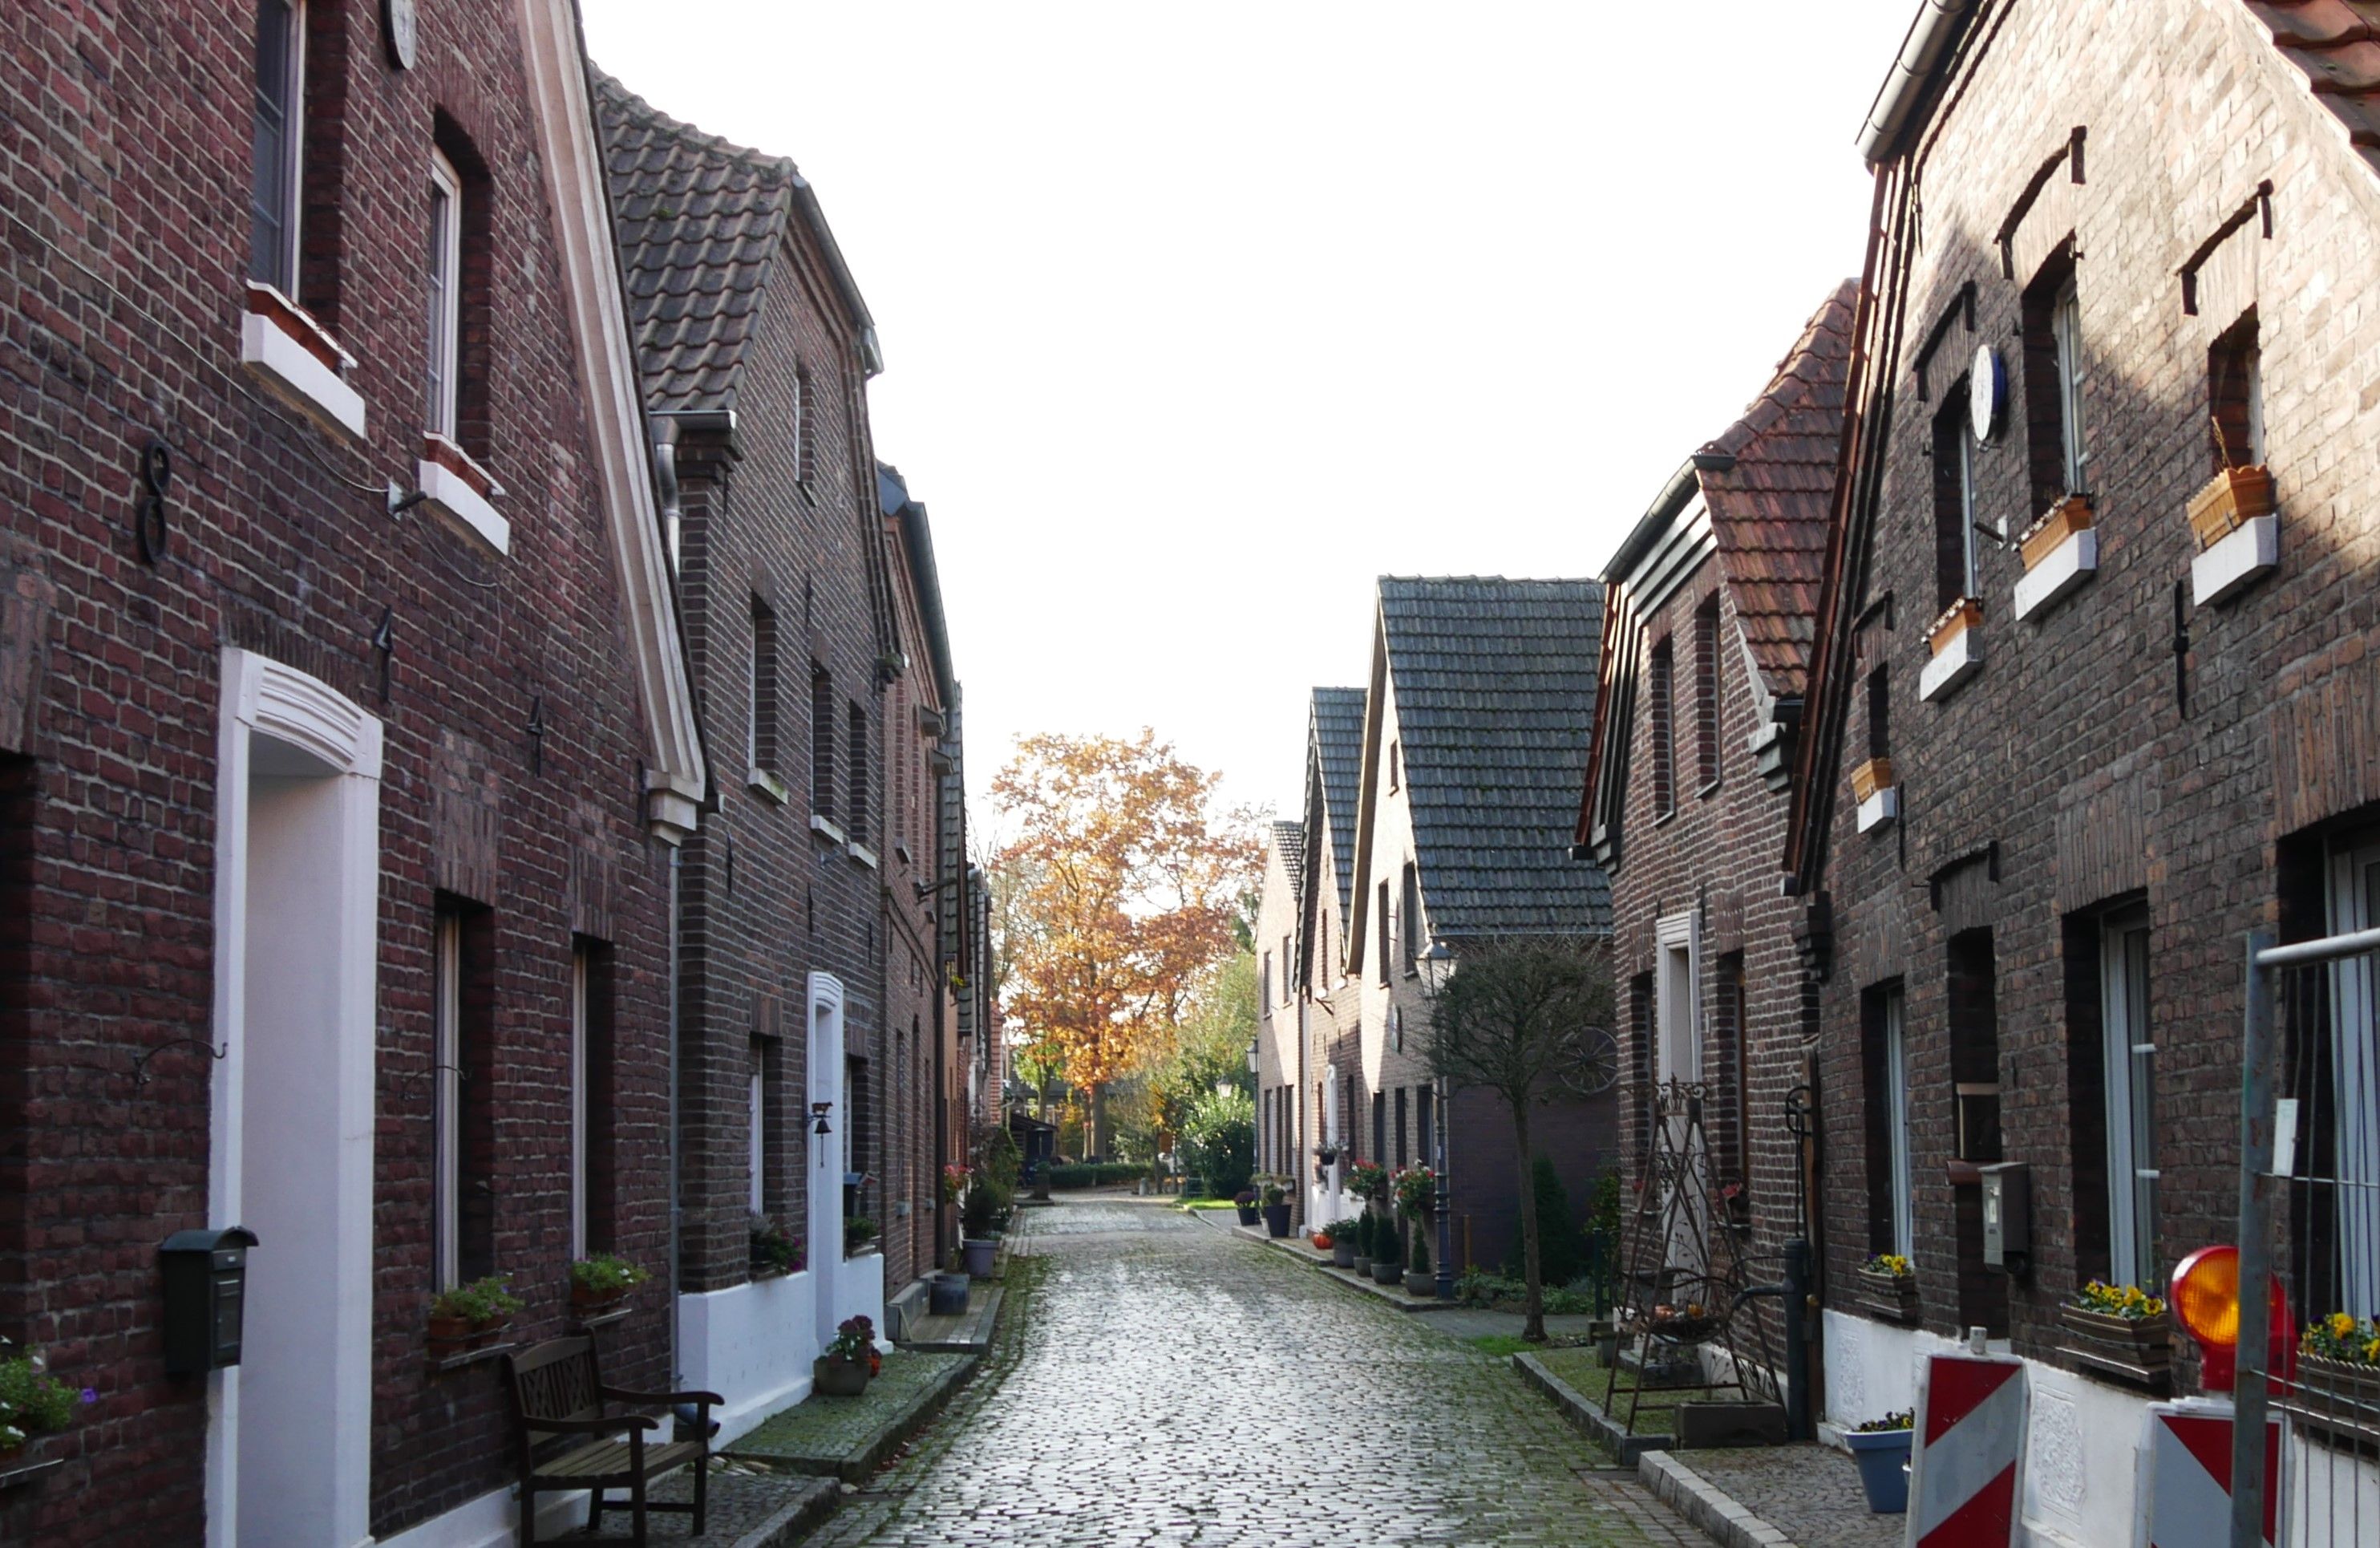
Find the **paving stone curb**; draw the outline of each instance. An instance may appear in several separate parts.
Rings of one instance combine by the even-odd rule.
[[[1706,1532],[1725,1548],[1798,1548],[1792,1540],[1664,1450],[1646,1450],[1636,1458],[1638,1476],[1651,1492],[1686,1520]]]
[[[1211,1223],[1228,1234],[1284,1254],[1339,1285],[1402,1312],[1417,1313],[1461,1309],[1460,1300],[1415,1299],[1401,1289],[1392,1289],[1339,1268],[1302,1247],[1294,1237],[1272,1238],[1260,1227],[1244,1227],[1230,1220]],[[1199,1218],[1222,1212],[1188,1212]]]
[[[1559,1407],[1572,1424],[1617,1457],[1622,1468],[1639,1465],[1645,1454],[1666,1451],[1675,1444],[1674,1437],[1666,1434],[1631,1435],[1598,1405],[1577,1391],[1534,1355],[1522,1352],[1512,1357],[1513,1368],[1526,1383],[1537,1388]]]
[[[818,1478],[803,1488],[794,1500],[757,1528],[735,1540],[733,1548],[783,1548],[806,1536],[837,1509],[842,1500],[842,1483],[832,1478]]]

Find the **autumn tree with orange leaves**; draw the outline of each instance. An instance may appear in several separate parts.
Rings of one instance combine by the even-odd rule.
[[[1005,887],[1002,1012],[1090,1101],[1089,1147],[1105,1157],[1111,1143],[1105,1099],[1109,1085],[1166,1050],[1211,965],[1231,955],[1238,943],[1232,924],[1260,879],[1260,851],[1250,814],[1216,809],[1217,775],[1196,768],[1145,728],[1135,739],[1045,735],[1024,737],[990,791],[1010,837],[993,858]]]

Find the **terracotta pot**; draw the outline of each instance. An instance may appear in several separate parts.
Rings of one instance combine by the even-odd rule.
[[[2088,495],[2071,494],[2056,505],[2020,537],[2020,554],[2024,569],[2031,570],[2058,549],[2072,534],[2091,528],[2095,519],[2092,503]]]
[[[468,1320],[455,1316],[442,1316],[432,1314],[428,1321],[428,1335],[431,1346],[458,1348],[466,1343],[471,1332],[472,1324]]]
[[[2268,469],[2261,465],[2222,469],[2192,496],[2188,506],[2188,519],[2202,551],[2211,547],[2240,524],[2273,512],[2272,477]]]
[[[510,1325],[510,1319],[502,1317],[471,1323],[468,1346],[475,1349],[486,1347],[497,1342]]]
[[[574,1283],[571,1288],[571,1303],[574,1310],[583,1312],[599,1312],[619,1304],[628,1295],[626,1286],[610,1290],[595,1290]]]

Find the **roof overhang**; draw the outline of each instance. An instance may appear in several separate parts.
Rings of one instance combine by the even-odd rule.
[[[1917,108],[1936,69],[1955,43],[1963,26],[1980,4],[1980,0],[1925,0],[1868,113],[1858,139],[1860,152],[1872,168],[1898,154],[1904,135],[1918,120]]]

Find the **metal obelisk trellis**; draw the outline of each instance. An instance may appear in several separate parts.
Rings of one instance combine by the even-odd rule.
[[[1656,1130],[1637,1211],[1628,1230],[1621,1265],[1621,1303],[1613,1312],[1621,1345],[1607,1383],[1605,1409],[1611,1417],[1627,1348],[1634,1346],[1638,1364],[1624,1425],[1632,1432],[1647,1379],[1672,1356],[1694,1362],[1695,1377],[1670,1383],[1680,1390],[1738,1391],[1746,1397],[1776,1402],[1779,1396],[1767,1332],[1757,1314],[1750,1314],[1749,1350],[1739,1315],[1748,1308],[1744,1252],[1737,1229],[1727,1222],[1712,1178],[1712,1152],[1704,1127],[1705,1086],[1674,1079],[1658,1088]]]

